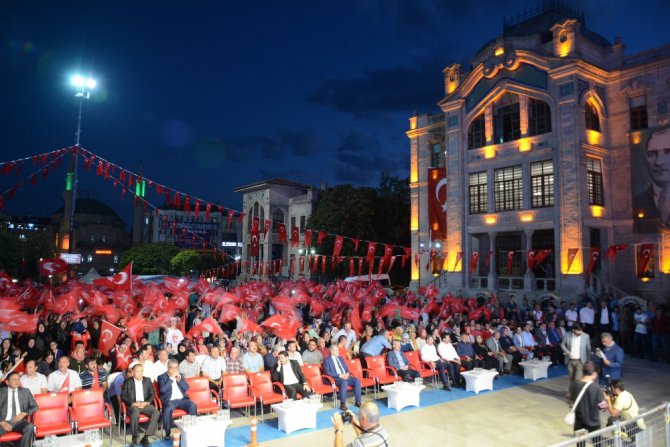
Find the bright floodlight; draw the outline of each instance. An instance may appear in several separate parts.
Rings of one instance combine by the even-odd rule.
[[[80,88],[84,87],[85,83],[85,79],[82,76],[78,75],[74,75],[71,79],[71,81],[72,85],[78,88]]]
[[[97,83],[94,79],[90,78],[88,78],[86,82],[86,87],[89,89],[93,89],[96,87]]]

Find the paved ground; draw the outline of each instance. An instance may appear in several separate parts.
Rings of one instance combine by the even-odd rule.
[[[460,447],[501,445],[508,446],[542,446],[562,441],[571,437],[570,429],[561,422],[569,407],[564,397],[567,387],[567,379],[564,367],[552,370],[552,375],[557,377],[535,382],[524,381],[519,377],[505,377],[494,382],[494,391],[476,395],[462,391],[447,393],[441,390],[429,390],[422,393],[422,409],[407,408],[400,412],[386,409],[384,394],[379,395],[383,415],[382,422],[391,434],[392,445],[443,446],[451,445]],[[644,360],[627,358],[624,368],[625,381],[629,390],[633,393],[641,407],[651,408],[670,400],[670,366],[666,363],[654,363]],[[332,401],[328,400],[318,418],[318,429],[297,432],[298,434],[286,435],[278,431],[275,416],[267,416],[264,424],[259,425],[259,442],[262,447],[332,446],[333,432],[328,418],[333,414]],[[249,420],[234,413],[233,425],[226,434],[226,447],[237,447],[249,444]],[[344,437],[345,443],[354,439],[353,429],[346,427]],[[153,447],[172,447],[172,442],[158,441],[153,443]],[[122,446],[120,438],[115,436],[114,447]],[[373,399],[371,394],[363,400]],[[607,418],[603,412],[603,422]]]

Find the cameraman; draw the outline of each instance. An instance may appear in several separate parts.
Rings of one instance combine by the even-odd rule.
[[[620,380],[615,380],[611,386],[611,396],[606,393],[605,397],[607,404],[607,408],[611,416],[608,419],[607,426],[613,425],[616,420],[621,422],[629,420],[638,416],[639,410],[638,404],[630,392],[625,390],[624,383]],[[627,436],[631,439],[640,429],[644,428],[644,423],[640,420],[634,425],[626,426],[624,430]]]
[[[351,422],[356,432],[357,436],[347,447],[389,447],[389,435],[385,428],[379,424],[379,410],[376,404],[372,402],[363,403],[359,408],[359,418],[358,420],[352,411],[348,410],[345,414],[351,418]],[[334,447],[344,447],[342,434],[345,423],[342,418],[342,413],[336,412],[331,419],[335,430]]]

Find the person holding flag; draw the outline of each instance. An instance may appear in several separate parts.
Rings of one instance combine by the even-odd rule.
[[[107,388],[107,372],[102,368],[98,368],[96,357],[88,357],[85,362],[85,363],[87,369],[80,374],[80,378],[82,386],[82,389],[103,389],[105,392]]]
[[[82,384],[79,376],[76,371],[69,369],[70,362],[68,357],[64,356],[58,360],[58,369],[49,375],[47,381],[47,388],[49,392],[58,392],[65,391],[69,393],[82,388]]]

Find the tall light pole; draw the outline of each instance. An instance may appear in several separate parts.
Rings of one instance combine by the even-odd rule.
[[[77,124],[77,128],[75,136],[75,143],[74,162],[72,186],[72,193],[70,214],[69,241],[68,252],[72,254],[74,247],[74,228],[78,180],[78,155],[80,147],[81,125],[83,104],[84,100],[90,99],[90,92],[96,87],[97,83],[92,77],[86,78],[80,75],[74,75],[71,79],[71,83],[76,89],[75,97],[79,100],[79,106]]]

